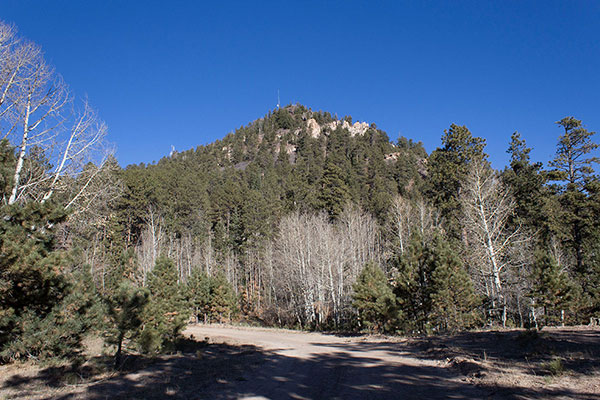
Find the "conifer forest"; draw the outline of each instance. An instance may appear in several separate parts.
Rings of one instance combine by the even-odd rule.
[[[102,337],[119,366],[125,353],[157,354],[171,351],[189,323],[236,323],[306,330],[414,336],[440,335],[485,328],[520,328],[538,330],[544,327],[594,324],[600,316],[600,183],[595,132],[575,115],[556,115],[555,130],[546,133],[557,146],[549,163],[531,159],[526,137],[507,131],[505,148],[488,148],[485,137],[449,121],[437,148],[428,153],[418,138],[391,138],[374,124],[311,109],[309,105],[291,104],[274,109],[212,143],[172,153],[154,163],[120,166],[100,114],[87,100],[74,96],[37,44],[20,37],[14,26],[0,23],[0,359],[3,364],[27,359],[43,360],[72,357],[82,351],[84,338],[93,333]],[[507,151],[511,163],[499,170],[492,167],[487,154]]]

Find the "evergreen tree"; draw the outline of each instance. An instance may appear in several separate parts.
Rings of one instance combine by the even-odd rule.
[[[430,318],[433,326],[439,331],[444,332],[448,331],[452,332],[471,327],[477,320],[477,312],[476,308],[479,304],[479,300],[474,291],[472,283],[459,257],[439,234],[434,241],[430,258],[432,265],[432,276],[431,313]]]
[[[336,219],[342,212],[346,203],[349,199],[349,191],[343,176],[341,168],[332,162],[327,162],[325,169],[324,174],[319,185],[321,189],[318,199],[319,199],[320,208],[324,209],[332,219]]]
[[[471,162],[485,159],[488,156],[484,153],[485,139],[473,137],[470,131],[464,126],[458,126],[453,123],[449,129],[444,131],[442,138],[443,147],[435,150],[429,157],[428,168],[429,177],[426,190],[427,196],[439,210],[446,223],[446,227],[450,237],[454,239],[461,239],[461,219],[462,211],[459,199],[461,185],[467,176]]]
[[[353,286],[353,307],[357,309],[361,325],[377,332],[395,332],[399,314],[396,304],[396,299],[384,273],[378,265],[373,262],[369,262],[364,267]]]
[[[148,302],[149,294],[148,290],[141,288],[137,288],[127,281],[121,281],[119,285],[111,291],[111,294],[105,298],[107,309],[107,316],[109,320],[108,328],[105,334],[107,343],[116,345],[117,349],[115,355],[115,367],[119,366],[121,362],[122,347],[124,339],[133,340],[139,335],[139,329],[143,321],[141,319],[144,309]]]
[[[105,284],[104,284],[106,293],[110,294],[116,292],[122,282],[135,282],[136,278],[136,274],[138,271],[138,263],[134,248],[130,248],[120,253],[122,254],[115,260],[110,259],[109,269],[105,279]]]
[[[555,123],[564,129],[564,134],[559,139],[555,158],[550,162],[550,166],[554,169],[554,180],[566,180],[568,183],[581,186],[586,177],[590,176],[594,172],[593,165],[599,162],[597,158],[588,156],[588,154],[598,148],[598,144],[592,142],[591,138],[596,132],[591,132],[584,128],[581,121],[571,117],[566,117]]]
[[[598,179],[594,174],[594,166],[598,163],[598,159],[590,154],[598,148],[598,144],[592,142],[592,137],[595,133],[584,128],[580,120],[570,117],[566,117],[556,123],[565,130],[558,140],[556,155],[549,165],[554,168],[550,173],[551,179],[558,182],[556,186],[561,208],[561,219],[564,234],[560,238],[574,260],[574,264],[570,269],[571,274],[576,280],[582,295],[580,308],[582,320],[587,319],[592,308],[594,286],[593,282],[597,280],[597,268],[592,264],[587,264],[595,258],[593,253],[597,247],[594,238],[598,238],[597,234],[599,211],[596,200],[599,186]]]
[[[186,295],[192,310],[193,315],[197,324],[200,320],[201,315],[204,322],[207,322],[210,311],[211,295],[210,291],[211,287],[211,281],[208,275],[203,272],[200,268],[194,268],[186,283]]]
[[[4,206],[0,208],[0,298],[0,357],[4,359],[15,359],[29,356],[41,358],[70,356],[76,354],[80,348],[82,336],[93,325],[92,316],[89,312],[96,300],[89,276],[82,273],[71,273],[74,269],[73,261],[67,252],[56,249],[54,233],[55,226],[66,219],[66,212],[61,208],[49,202],[44,204],[30,203],[23,205]]]
[[[404,316],[402,326],[406,332],[423,334],[435,331],[441,332],[454,331],[471,327],[476,320],[476,308],[478,301],[474,291],[472,283],[459,257],[452,249],[440,232],[437,232],[431,242],[425,242],[419,233],[413,235],[408,250],[398,260],[398,273],[395,278],[395,293]]]
[[[574,276],[582,290],[583,318],[594,317],[600,315],[600,179],[595,176],[587,181],[585,189],[588,195],[587,202],[587,220],[583,243],[585,250],[582,271]]]
[[[426,161],[428,156],[421,142],[416,143],[409,139],[402,137],[399,137],[396,146],[396,152],[399,153],[395,163],[393,163],[392,168],[393,177],[397,184],[398,190],[403,197],[412,198],[422,195],[424,188],[424,179]]]
[[[144,324],[140,339],[141,348],[146,352],[169,350],[185,326],[189,316],[189,308],[184,296],[183,291],[178,282],[178,274],[174,263],[167,257],[161,256],[157,259],[153,270],[149,273],[147,286],[150,293],[149,302],[144,311],[143,320]]]
[[[546,239],[549,234],[556,231],[556,223],[552,223],[555,218],[555,213],[548,212],[551,207],[551,194],[545,186],[546,180],[546,175],[542,170],[542,163],[531,163],[529,154],[531,149],[526,146],[526,142],[521,137],[517,131],[511,135],[510,147],[507,151],[510,155],[510,167],[505,170],[502,176],[503,181],[510,189],[515,202],[515,212],[511,217],[510,225],[514,227],[523,225],[535,232],[539,232]]]
[[[278,110],[274,114],[276,123],[279,128],[284,129],[289,129],[293,128],[295,122],[293,117],[288,110],[288,106]]]
[[[210,279],[210,299],[209,308],[212,318],[219,322],[230,321],[232,316],[237,313],[237,303],[234,291],[231,285],[227,280],[225,276],[222,272],[219,272]]]
[[[594,234],[589,238],[592,243],[587,245],[586,259],[584,261],[585,270],[583,277],[579,279],[583,293],[581,293],[582,316],[586,318],[591,317],[596,317],[600,315],[600,229],[596,228]]]
[[[394,279],[395,283],[394,292],[397,298],[403,316],[401,326],[403,330],[408,333],[427,333],[429,315],[431,311],[431,292],[432,288],[431,275],[433,267],[429,253],[428,247],[424,242],[423,237],[418,233],[412,235],[407,251],[395,259],[397,273]]]
[[[40,314],[32,309],[28,309],[15,319],[18,328],[11,333],[15,336],[1,349],[0,358],[6,360],[11,360],[28,357],[39,360],[45,360],[55,358],[77,358],[83,350],[82,340],[89,331],[99,326],[101,313],[97,296],[92,283],[91,276],[86,273],[77,273],[64,278],[70,283],[63,291],[62,300],[58,302],[45,314]]]
[[[14,149],[6,138],[0,141],[0,194],[2,195],[1,204],[7,204],[10,190],[12,186],[12,177],[14,170],[14,166],[16,162],[15,157]]]
[[[564,316],[575,303],[575,299],[578,298],[576,289],[564,268],[560,266],[556,260],[548,251],[536,250],[532,281],[534,284],[531,294],[536,306],[544,308],[545,325],[554,325],[560,322],[565,322]]]
[[[551,173],[551,179],[559,181],[567,181],[561,196],[561,203],[563,207],[563,214],[564,224],[569,227],[569,236],[567,242],[568,246],[573,249],[576,262],[576,270],[580,275],[583,271],[584,251],[584,240],[585,232],[592,221],[589,211],[588,199],[586,191],[586,184],[592,177],[594,164],[598,163],[598,158],[590,157],[589,153],[597,149],[598,145],[592,142],[591,138],[595,133],[583,128],[581,121],[571,117],[566,117],[556,123],[564,129],[564,134],[559,137],[556,155],[549,165],[555,169]]]

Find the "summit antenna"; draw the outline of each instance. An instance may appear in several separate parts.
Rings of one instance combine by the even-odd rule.
[[[280,108],[280,97],[279,88],[278,90],[278,93],[277,106],[278,111]]]

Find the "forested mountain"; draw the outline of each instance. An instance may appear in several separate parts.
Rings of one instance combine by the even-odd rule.
[[[142,221],[149,207],[157,207],[171,233],[179,235],[212,231],[219,246],[227,246],[239,253],[253,241],[253,237],[270,238],[280,218],[291,211],[325,211],[333,221],[338,217],[347,203],[354,203],[383,221],[393,198],[398,194],[411,196],[419,192],[426,169],[427,155],[421,144],[402,138],[396,143],[391,143],[385,132],[365,123],[352,124],[350,116],[340,120],[325,112],[314,112],[302,106],[288,106],[235,131],[220,141],[188,151],[172,154],[153,165],[128,166],[122,174],[126,185],[123,201],[128,213],[137,216],[128,226],[131,230],[130,242],[138,240],[143,229]]]
[[[99,330],[116,349],[118,364],[123,344],[146,352],[169,351],[189,318],[201,321],[251,320],[258,323],[312,329],[363,329],[406,334],[431,334],[492,325],[531,327],[588,322],[600,313],[600,182],[596,173],[594,133],[572,116],[558,120],[556,157],[545,167],[529,158],[530,149],[517,132],[506,145],[512,161],[503,171],[494,170],[488,162],[484,139],[472,135],[467,127],[451,124],[441,137],[441,146],[428,155],[421,143],[400,137],[395,143],[374,125],[293,104],[276,110],[211,144],[166,156],[155,164],[120,167],[112,155],[103,151],[106,128],[85,101],[77,108],[62,81],[45,62],[37,46],[17,38],[11,27],[0,24],[0,93],[0,198],[0,358],[7,360],[29,357],[49,357],[73,353],[88,330]]]

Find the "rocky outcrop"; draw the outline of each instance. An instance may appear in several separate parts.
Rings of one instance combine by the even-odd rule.
[[[365,122],[356,122],[352,125],[346,120],[341,121],[333,121],[326,126],[332,131],[336,129],[341,126],[342,129],[347,129],[351,137],[358,135],[364,135],[369,128],[369,124]]]
[[[296,152],[296,146],[288,143],[285,147],[286,153],[289,155]]]
[[[401,153],[400,152],[396,152],[394,153],[387,154],[384,156],[384,160],[387,162],[393,162],[397,161]]]
[[[307,121],[307,131],[310,136],[314,138],[318,138],[319,137],[321,132],[321,128],[319,124],[317,123],[315,119],[311,118]]]

